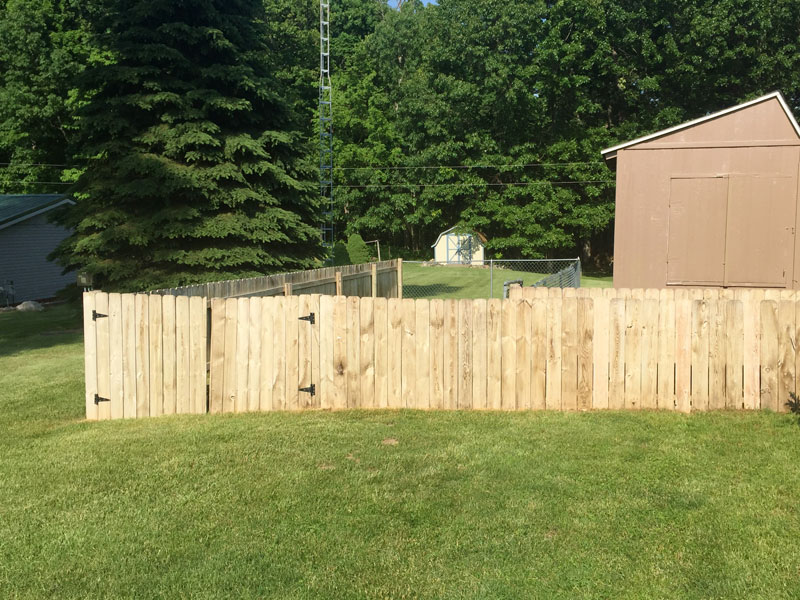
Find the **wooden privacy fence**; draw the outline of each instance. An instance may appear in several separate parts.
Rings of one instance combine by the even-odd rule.
[[[206,391],[205,313],[202,299],[88,293],[86,297],[87,349],[87,417],[106,418],[192,412],[364,408],[555,410],[659,408],[668,410],[757,409],[781,410],[798,383],[800,355],[795,347],[800,327],[800,297],[788,291],[517,289],[509,300],[423,300],[319,296],[259,297],[211,299],[210,350]],[[92,310],[103,313],[107,305],[109,317],[92,320]]]
[[[83,295],[85,362],[86,413],[87,419],[127,418],[179,413],[205,413],[207,409],[207,315],[206,298],[182,296],[88,292]]]
[[[150,294],[214,298],[303,294],[321,294],[355,296],[402,297],[402,259],[387,261],[332,267],[253,278],[222,281],[151,291]]]

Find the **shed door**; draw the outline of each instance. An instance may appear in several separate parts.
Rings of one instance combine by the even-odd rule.
[[[725,274],[726,220],[728,198],[728,177],[672,178],[671,182],[668,231],[667,284],[678,285],[723,285]]]
[[[794,246],[794,228],[796,207],[793,180],[789,177],[759,176],[732,176],[730,180],[727,226],[726,277],[724,285],[770,287],[785,287],[792,274]]]

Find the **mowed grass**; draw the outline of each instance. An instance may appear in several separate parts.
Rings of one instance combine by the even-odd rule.
[[[428,265],[403,261],[403,295],[407,298],[489,298],[490,284],[493,298],[502,298],[504,281],[521,280],[526,287],[543,278],[546,274],[494,267],[493,277],[488,267]],[[589,277],[583,276],[580,283],[584,287],[612,287],[612,277]]]
[[[651,412],[605,413],[430,413],[406,411],[190,416],[94,423],[83,422],[82,351],[77,310],[62,307],[39,314],[0,314],[0,598],[170,597],[239,598],[704,598],[800,598],[800,429],[791,416],[765,413],[718,413],[687,415]]]

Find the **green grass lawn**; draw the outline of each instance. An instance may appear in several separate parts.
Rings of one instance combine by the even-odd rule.
[[[691,415],[652,412],[606,413],[430,413],[406,411],[187,416],[95,423],[83,422],[82,349],[77,311],[62,307],[39,314],[0,314],[0,598],[172,597],[291,598],[708,598],[775,599],[800,597],[800,429],[791,416],[765,413],[715,413]]]
[[[449,266],[432,266],[403,261],[403,295],[407,298],[488,298],[491,284],[493,298],[503,298],[503,285],[505,281],[516,280],[523,280],[523,285],[531,285],[546,276],[545,274],[495,267],[492,278],[489,267]],[[580,279],[582,287],[612,287],[612,277],[584,277]]]

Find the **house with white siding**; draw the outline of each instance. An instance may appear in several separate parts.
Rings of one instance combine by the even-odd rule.
[[[70,232],[66,229],[49,221],[50,212],[67,204],[75,204],[72,200],[60,194],[0,195],[0,286],[6,289],[13,288],[13,302],[51,298],[66,285],[75,281],[75,274],[64,275],[60,266],[46,258]]]

